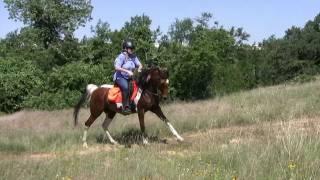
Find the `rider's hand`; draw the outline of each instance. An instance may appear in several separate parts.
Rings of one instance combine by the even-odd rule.
[[[127,71],[127,72],[130,77],[133,76],[133,72],[131,71]]]

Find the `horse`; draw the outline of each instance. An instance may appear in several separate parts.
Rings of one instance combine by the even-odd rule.
[[[162,98],[166,99],[168,95],[169,77],[169,72],[165,69],[161,69],[158,67],[151,67],[153,68],[143,69],[138,78],[137,81],[139,92],[137,96],[139,99],[135,98],[136,104],[136,110],[131,113],[137,113],[138,115],[140,125],[140,129],[142,133],[142,138],[143,144],[149,144],[145,130],[144,115],[147,111],[150,111],[157,115],[168,127],[174,136],[176,137],[177,141],[181,142],[185,140],[178,134],[178,133],[166,117],[162,111],[159,104],[161,99]],[[102,125],[103,130],[105,131],[104,138],[107,136],[111,144],[120,144],[115,140],[113,139],[108,129],[109,126],[116,114],[118,113],[122,114],[121,109],[118,108],[116,104],[108,101],[107,96],[112,85],[103,85],[99,87],[93,84],[88,84],[86,90],[81,97],[79,101],[74,108],[74,125],[76,126],[78,122],[78,115],[81,107],[86,101],[90,101],[90,115],[85,124],[85,128],[82,140],[83,142],[83,147],[88,148],[87,141],[87,134],[90,127],[97,118],[104,112],[107,115]]]

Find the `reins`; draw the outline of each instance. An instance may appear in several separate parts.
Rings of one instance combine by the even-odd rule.
[[[146,91],[155,96],[160,97],[159,92],[158,94],[158,90],[157,89],[157,93],[155,93],[147,89],[143,90]]]

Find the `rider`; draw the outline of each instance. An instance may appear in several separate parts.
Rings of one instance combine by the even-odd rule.
[[[140,62],[138,58],[134,53],[135,46],[134,45],[132,41],[128,40],[125,40],[122,45],[123,49],[122,51],[115,60],[114,65],[116,71],[114,75],[114,80],[116,84],[120,87],[122,94],[123,105],[122,106],[122,111],[125,113],[130,113],[131,111],[129,107],[129,80],[132,78],[134,69],[138,68],[139,73],[140,72],[142,68],[142,64]]]

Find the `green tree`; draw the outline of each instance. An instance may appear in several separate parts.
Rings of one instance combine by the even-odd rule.
[[[75,63],[69,63],[63,66],[55,68],[52,72],[47,75],[44,79],[46,83],[43,87],[41,92],[35,95],[31,94],[23,101],[23,106],[31,108],[46,109],[50,110],[55,109],[59,109],[71,107],[75,104],[81,94],[84,90],[87,84],[93,83],[98,85],[110,82],[110,77],[113,74],[106,74],[104,68],[102,64],[97,65],[89,64],[81,62]]]
[[[112,42],[112,35],[113,35],[109,25],[107,22],[103,22],[99,20],[95,27],[91,27],[91,31],[95,34],[92,38],[86,39],[86,38],[82,40],[81,44],[82,58],[83,58],[85,62],[94,64],[105,63],[114,59],[116,55],[116,54],[120,52],[119,45],[115,46]]]
[[[180,44],[188,44],[190,40],[190,37],[194,29],[194,24],[193,20],[189,18],[186,18],[182,20],[176,19],[174,23],[170,26],[168,34],[172,41],[176,42]]]
[[[147,16],[143,14],[142,16],[133,16],[129,22],[125,22],[124,26],[121,30],[121,35],[123,35],[123,39],[132,39],[135,41],[136,45],[136,52],[137,54],[143,62],[145,62],[149,59],[153,58],[155,50],[155,44],[156,40],[159,35],[160,31],[159,27],[155,30],[151,30],[151,26],[152,20]]]
[[[85,24],[87,20],[91,19],[90,15],[92,10],[91,1],[89,0],[52,0],[48,1],[44,0],[4,0],[9,13],[11,19],[22,21],[26,25],[40,30],[39,36],[42,41],[44,46],[48,48],[50,44],[57,41],[64,36],[70,35],[72,33],[77,29],[77,27]]]
[[[42,72],[38,69],[34,65],[31,61],[26,61],[19,58],[16,59],[12,58],[0,58],[0,111],[7,112],[12,112],[17,111],[23,108],[23,102],[28,96],[35,95],[39,94],[44,84],[44,82],[41,76]]]

